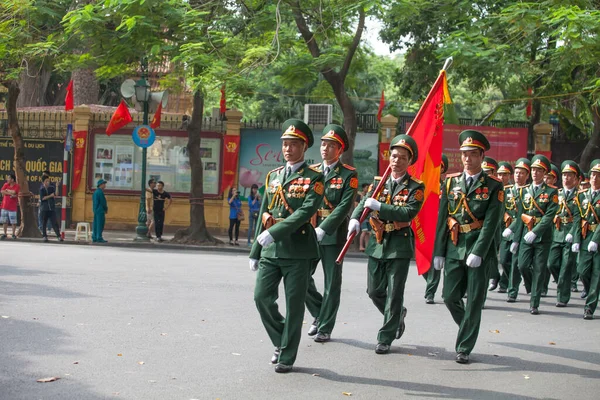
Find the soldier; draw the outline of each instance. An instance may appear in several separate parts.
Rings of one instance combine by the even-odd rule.
[[[501,183],[497,177],[486,174],[481,167],[485,151],[491,149],[488,140],[482,133],[472,130],[467,130],[458,135],[464,172],[449,175],[446,179],[442,192],[434,253],[434,268],[440,270],[445,266],[443,292],[444,301],[459,328],[455,348],[457,353],[456,362],[463,364],[468,363],[470,354],[475,345],[479,331],[482,310],[487,288],[487,274],[486,267],[495,254],[492,238],[496,235],[502,214],[504,191]],[[467,294],[466,306],[462,299]]]
[[[546,297],[549,289],[549,283],[552,276],[554,283],[558,283],[558,273],[559,267],[552,271],[550,269],[549,264],[548,267],[543,271],[544,275],[543,284],[542,286],[541,297]],[[555,186],[558,181],[560,175],[561,175],[557,167],[553,164],[551,164],[551,170],[544,175],[544,182],[546,185]],[[552,273],[556,271],[556,276]],[[559,206],[560,209],[560,203]],[[550,256],[549,259],[550,262]]]
[[[577,262],[579,275],[584,287],[581,297],[587,299],[584,311],[584,319],[593,319],[593,315],[597,305],[598,299],[598,286],[600,275],[600,256],[598,253],[598,243],[600,243],[600,229],[598,229],[600,222],[600,159],[595,159],[590,165],[590,188],[579,192],[578,195],[578,200],[581,206],[580,212],[581,216],[581,221],[577,228],[574,240],[573,251],[580,251],[579,258]]]
[[[591,186],[590,182],[590,178],[589,174],[583,173],[582,176],[580,183],[580,190],[586,190],[590,188]]]
[[[375,350],[377,354],[388,354],[392,341],[401,337],[405,328],[404,320],[407,310],[403,305],[405,284],[408,273],[410,261],[414,254],[414,238],[410,223],[420,210],[424,200],[424,184],[407,173],[407,168],[418,160],[418,150],[414,139],[406,135],[397,135],[390,144],[390,158],[391,174],[378,198],[371,198],[373,191],[381,177],[376,177],[367,195],[363,198],[353,214],[348,227],[348,236],[354,231],[360,232],[359,218],[365,208],[372,210],[370,221],[373,231],[365,253],[369,256],[367,292],[375,305],[384,316],[384,323],[379,331]]]
[[[252,247],[249,257],[251,270],[258,270],[254,295],[254,299],[262,321],[275,348],[271,362],[276,365],[275,372],[282,373],[290,372],[295,361],[301,336],[305,300],[312,263],[318,257],[319,251],[316,235],[310,220],[322,202],[324,190],[323,175],[317,170],[310,168],[304,161],[305,151],[313,145],[313,136],[309,127],[302,120],[290,119],[283,124],[282,151],[287,166],[273,170],[267,175],[264,194],[260,212],[261,219],[257,225],[255,242]],[[278,297],[278,286],[283,278],[286,300],[286,314],[285,318],[280,314],[276,301]]]
[[[516,217],[514,201],[514,197],[508,197],[512,194],[513,185],[510,183],[514,170],[511,164],[507,162],[500,162],[497,172],[497,177],[501,180],[505,190],[504,213],[502,220],[501,227],[502,230],[509,226]],[[499,248],[499,266],[502,271],[501,277],[499,285],[498,293],[506,293],[508,289],[511,269],[512,255],[510,251],[510,241],[503,238],[501,238]]]
[[[551,164],[551,169],[548,173],[544,175],[544,182],[548,185],[555,186],[558,181],[560,173],[557,167],[553,164]]]
[[[423,276],[427,283],[426,288],[425,294],[426,304],[435,304],[434,297],[440,282],[441,271],[437,270],[431,266],[430,269]],[[445,175],[448,169],[448,159],[446,155],[442,154],[441,166],[440,185],[440,195],[441,197],[441,192],[445,178]]]
[[[489,257],[490,262],[488,266],[488,279],[490,283],[487,291],[492,291],[496,289],[500,283],[505,290],[508,285],[508,277],[500,274],[500,268],[498,260],[499,247],[501,240],[502,224],[499,224],[498,231],[494,238],[494,249],[496,256],[495,258]],[[495,159],[485,156],[482,165],[482,169],[489,175],[496,176],[499,165]]]
[[[580,223],[580,209],[577,194],[578,177],[581,172],[579,166],[573,161],[567,160],[562,163],[561,167],[563,188],[559,190],[559,205],[557,213],[554,219],[553,239],[548,260],[548,272],[545,289],[547,291],[550,274],[552,275],[557,283],[557,300],[556,307],[566,307],[571,297],[571,288],[572,272],[575,268],[576,254],[572,252],[572,244],[577,228]]]
[[[340,302],[342,278],[342,265],[336,265],[335,261],[346,242],[348,219],[358,189],[358,179],[356,169],[340,162],[340,156],[348,147],[348,139],[345,130],[339,125],[331,124],[324,127],[320,151],[324,162],[311,166],[315,169],[324,173],[325,194],[316,215],[317,223],[316,231],[317,239],[320,244],[320,254],[324,277],[324,291],[322,295],[318,292],[312,277],[317,267],[319,260],[315,260],[312,267],[306,299],[306,307],[315,319],[309,330],[308,335],[315,336],[315,342],[328,342],[334,326]]]

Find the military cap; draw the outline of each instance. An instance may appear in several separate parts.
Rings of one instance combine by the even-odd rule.
[[[561,165],[561,172],[564,173],[570,172],[575,174],[578,178],[582,176],[582,172],[578,164],[571,160],[565,160]]]
[[[485,156],[481,165],[484,170],[493,174],[495,174],[499,167],[498,162],[492,158]]]
[[[441,173],[446,173],[448,169],[449,165],[448,157],[444,154],[442,154],[441,157]]]
[[[459,136],[460,151],[466,151],[476,149],[480,149],[484,151],[489,151],[490,147],[489,141],[481,132],[473,130],[464,130]]]
[[[497,171],[497,173],[508,173],[513,174],[514,172],[514,170],[511,164],[503,161],[499,163],[499,167]]]
[[[546,173],[555,177],[554,178],[558,180],[560,173],[557,167],[553,164],[551,164],[551,170]]]
[[[529,173],[530,171],[531,163],[529,159],[525,158],[519,158],[516,163],[515,168],[521,168],[527,170]]]
[[[307,144],[308,148],[312,147],[314,140],[313,135],[311,130],[302,120],[296,119],[287,119],[283,124],[282,129],[283,133],[280,139],[296,139],[304,141]]]
[[[418,157],[418,150],[417,145],[413,138],[407,135],[402,134],[394,137],[390,145],[390,150],[395,147],[399,147],[407,149],[411,155],[411,165],[417,161]]]
[[[107,181],[103,179],[99,179],[97,182],[97,187],[99,187],[103,184],[107,183]]]
[[[591,177],[591,172],[600,172],[600,159],[596,159],[592,161],[590,165],[590,170],[588,176],[588,180],[590,175]]]
[[[532,157],[531,164],[531,168],[539,168],[544,169],[547,174],[551,171],[551,164],[548,158],[543,155],[539,154],[537,154]]]
[[[323,130],[323,135],[320,140],[327,140],[336,142],[341,145],[343,151],[347,150],[349,145],[348,139],[347,135],[345,131],[341,126],[334,124],[328,124]]]

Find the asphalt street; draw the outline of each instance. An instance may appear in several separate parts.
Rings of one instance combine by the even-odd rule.
[[[345,263],[342,302],[332,342],[318,345],[305,334],[312,319],[307,313],[300,350],[293,374],[275,374],[269,361],[273,350],[253,303],[254,273],[248,270],[247,255],[165,249],[158,250],[9,242],[1,242],[0,253],[0,400],[35,399],[182,399],[395,399],[404,398],[485,399],[597,399],[600,392],[600,320],[582,320],[583,302],[577,294],[567,309],[554,308],[554,297],[542,298],[541,316],[528,314],[528,297],[522,292],[517,304],[506,304],[504,294],[489,293],[477,345],[468,366],[455,363],[454,342],[457,328],[438,295],[435,305],[426,305],[423,297],[425,282],[412,267],[406,288],[407,328],[402,340],[394,342],[389,355],[375,355],[376,336],[383,319],[366,294],[366,260],[352,259]],[[57,381],[39,384],[38,378],[59,377]],[[317,272],[317,282],[322,285],[322,274]]]

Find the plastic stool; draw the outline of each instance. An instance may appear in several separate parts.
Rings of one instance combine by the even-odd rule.
[[[80,222],[76,224],[75,240],[78,241],[82,236],[84,240],[90,241],[91,239],[91,231],[90,224],[86,222]]]

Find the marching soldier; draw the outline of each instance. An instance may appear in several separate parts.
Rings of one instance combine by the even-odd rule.
[[[510,226],[516,217],[516,213],[513,187],[515,186],[510,184],[511,178],[514,173],[514,170],[511,164],[507,162],[500,162],[497,172],[498,177],[502,182],[505,192],[504,209],[505,211],[502,218],[501,228],[502,230]],[[506,293],[508,289],[511,269],[512,255],[510,248],[511,241],[507,240],[502,237],[500,241],[499,250],[499,264],[502,271],[501,277],[499,285],[498,293]]]
[[[578,177],[581,172],[579,166],[573,161],[567,160],[562,163],[561,167],[563,188],[559,190],[559,205],[557,213],[554,219],[553,240],[548,261],[548,268],[549,272],[548,277],[545,283],[545,291],[548,287],[549,277],[551,274],[557,282],[557,300],[556,307],[566,307],[571,295],[571,287],[572,273],[575,268],[576,254],[572,252],[572,245],[575,234],[576,236],[577,227],[580,223],[580,209],[577,194]]]
[[[579,192],[578,199],[581,206],[581,221],[577,228],[573,246],[573,251],[580,251],[578,262],[578,269],[579,275],[584,287],[584,292],[582,292],[582,298],[587,297],[586,304],[584,310],[584,319],[593,319],[593,315],[597,306],[600,276],[600,256],[598,253],[598,245],[600,242],[600,229],[598,228],[600,224],[600,159],[595,159],[590,165],[590,188]]]
[[[530,302],[530,314],[539,315],[539,305],[542,292],[548,257],[552,240],[552,226],[554,217],[558,209],[558,192],[556,187],[547,185],[543,181],[544,175],[551,170],[550,162],[544,155],[536,155],[532,158],[531,167],[532,182],[528,187],[520,189],[522,214],[517,220],[516,231],[514,231],[514,240],[518,245],[518,266],[524,280],[526,288],[531,293]]]
[[[440,270],[445,266],[443,292],[444,301],[459,329],[455,348],[457,353],[456,362],[461,363],[468,363],[470,354],[475,345],[479,331],[482,310],[487,288],[487,274],[486,267],[495,255],[491,239],[496,235],[502,214],[504,195],[503,186],[497,177],[489,175],[483,171],[481,166],[485,151],[491,149],[488,140],[482,133],[472,130],[467,130],[458,135],[464,172],[449,175],[446,179],[442,192],[434,253],[434,268]],[[467,294],[466,306],[462,299]]]
[[[434,298],[440,281],[441,271],[437,270],[431,266],[430,269],[423,276],[426,282],[426,289],[425,294],[426,304],[435,304]],[[446,155],[442,154],[441,164],[440,187],[440,197],[445,177],[445,175],[448,169],[448,159]]]
[[[541,297],[546,297],[548,292],[549,288],[550,279],[553,278],[553,280],[556,284],[558,281],[558,272],[559,268],[551,270],[549,265],[544,271],[544,276],[541,294]],[[561,175],[557,167],[553,164],[551,164],[551,170],[546,173],[544,177],[544,182],[546,185],[555,186],[558,181],[560,175]],[[559,191],[559,201],[560,199],[560,188]],[[553,273],[556,272],[556,275]],[[550,262],[550,255],[549,260]],[[559,206],[560,209],[560,203]]]
[[[310,221],[322,202],[324,191],[323,175],[317,170],[309,167],[304,160],[304,152],[313,145],[313,136],[309,127],[301,120],[291,119],[283,123],[282,152],[287,165],[274,170],[267,175],[264,195],[260,211],[261,221],[257,224],[256,239],[250,253],[250,270],[258,270],[254,295],[254,299],[262,321],[275,348],[271,362],[276,365],[275,372],[282,373],[290,372],[295,361],[300,340],[304,311],[304,307],[311,267],[314,259],[318,258],[319,250],[315,231]],[[283,278],[286,300],[286,312],[284,317],[280,314],[276,301],[278,297],[278,286]]]
[[[548,185],[555,186],[558,181],[560,173],[557,167],[553,164],[551,164],[551,169],[544,177],[544,182]]]
[[[421,209],[424,199],[424,184],[408,174],[407,168],[418,160],[418,150],[414,139],[406,135],[397,135],[390,144],[390,158],[391,174],[378,198],[371,198],[373,191],[382,177],[376,177],[375,181],[352,215],[348,229],[348,236],[355,230],[358,234],[360,230],[359,218],[365,208],[372,210],[370,221],[373,231],[365,253],[369,256],[368,265],[367,293],[377,308],[384,316],[384,322],[378,334],[378,343],[375,349],[376,354],[388,354],[392,341],[402,336],[405,326],[406,309],[403,305],[405,284],[408,273],[410,261],[414,254],[414,237],[410,224]]]
[[[501,240],[501,234],[502,224],[500,224],[498,228],[498,232],[494,239],[494,249],[496,256],[496,258],[489,257],[490,262],[488,266],[488,278],[490,283],[487,291],[492,291],[496,289],[500,283],[501,288],[507,289],[508,281],[508,277],[500,274],[499,262],[498,261],[499,248]],[[499,164],[495,159],[485,156],[482,164],[482,168],[488,175],[497,176],[497,171],[499,168]]]
[[[346,241],[348,217],[357,193],[358,183],[357,171],[352,167],[344,164],[340,161],[340,156],[348,147],[348,139],[345,130],[339,125],[331,124],[324,127],[320,150],[323,162],[312,167],[324,173],[325,194],[316,215],[317,223],[316,231],[317,239],[320,244],[320,253],[324,276],[324,290],[322,295],[318,292],[312,277],[318,265],[318,259],[313,262],[306,300],[307,309],[315,319],[308,332],[309,336],[315,336],[314,341],[319,342],[328,342],[335,323],[340,301],[342,278],[342,265],[336,265],[335,261]]]

